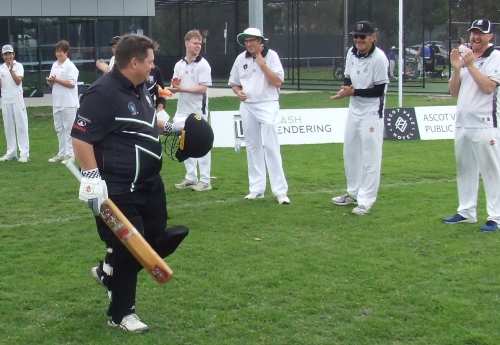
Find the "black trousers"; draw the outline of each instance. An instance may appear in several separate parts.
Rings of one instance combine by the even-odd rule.
[[[174,252],[177,247],[188,234],[188,227],[178,226],[167,229],[167,216],[166,199],[163,181],[159,176],[144,188],[126,194],[109,196],[120,210],[143,236],[160,257],[164,258]],[[111,300],[107,313],[115,323],[119,323],[125,316],[135,312],[135,307],[137,276],[142,267],[128,250],[99,217],[95,217],[99,235],[101,239],[112,252],[108,251],[105,261],[111,268],[112,272],[105,281],[108,289],[111,293]]]

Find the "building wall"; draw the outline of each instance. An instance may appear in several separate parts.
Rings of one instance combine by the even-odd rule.
[[[0,17],[73,17],[77,16],[116,17],[127,16],[134,17],[155,16],[155,5],[154,0],[0,0]]]

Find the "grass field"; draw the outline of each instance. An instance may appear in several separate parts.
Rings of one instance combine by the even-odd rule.
[[[500,278],[497,254],[500,240],[497,234],[477,231],[486,218],[484,192],[480,191],[478,224],[445,225],[440,218],[454,214],[457,204],[453,142],[449,140],[393,142],[385,140],[381,186],[377,202],[368,216],[354,216],[350,207],[333,206],[331,198],[344,192],[345,184],[341,144],[282,146],[282,154],[292,204],[280,207],[268,189],[264,200],[246,201],[242,199],[248,191],[245,151],[238,154],[228,148],[213,149],[212,162],[213,190],[201,193],[176,189],[172,186],[184,178],[184,165],[165,159],[162,172],[166,185],[170,225],[183,224],[191,227],[190,235],[167,261],[174,271],[174,278],[165,285],[159,285],[144,272],[139,273],[137,313],[152,330],[142,335],[131,334],[106,326],[107,296],[90,275],[90,270],[104,254],[104,248],[98,238],[90,211],[78,199],[78,183],[63,165],[46,162],[56,151],[57,144],[50,107],[29,108],[31,160],[28,164],[8,162],[0,164],[0,250],[2,261],[0,268],[0,344],[13,345],[38,344],[140,344],[211,345],[260,344],[445,345],[498,345],[500,332],[496,319],[500,305],[499,294]],[[282,108],[305,108],[340,105],[328,100],[328,93],[283,95]],[[408,97],[404,105],[450,105],[452,100]],[[234,97],[211,100],[211,110],[237,109]],[[388,98],[388,106],[396,106],[397,97]],[[5,137],[0,135],[0,150],[5,149]],[[169,114],[176,105],[173,101],[168,104]]]

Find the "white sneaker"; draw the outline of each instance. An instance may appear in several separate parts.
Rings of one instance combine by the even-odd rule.
[[[72,161],[70,162],[74,162],[74,158],[70,156],[67,156],[60,162],[65,165],[69,162]]]
[[[115,323],[111,320],[108,321],[108,325],[112,327],[118,327],[126,331],[130,332],[141,333],[149,331],[149,327],[147,325],[140,321],[140,320],[136,314],[130,314],[126,316],[125,316],[119,324]]]
[[[290,204],[290,199],[284,194],[282,194],[277,196],[278,203],[281,205],[286,204]]]
[[[18,162],[25,163],[29,161],[29,157],[27,156],[21,156],[18,160]]]
[[[61,162],[64,160],[64,157],[56,155],[57,156],[51,157],[53,158],[48,159],[48,162],[54,163]]]
[[[211,184],[205,182],[201,182],[201,180],[199,183],[192,187],[192,190],[195,191],[205,191],[210,190],[212,189]]]
[[[353,214],[361,215],[365,215],[369,213],[370,208],[362,205],[358,205],[360,206],[356,206],[352,211]]]
[[[344,206],[351,204],[356,204],[357,206],[357,200],[353,199],[348,193],[344,194],[344,195],[332,198],[332,202],[337,205]]]
[[[175,188],[181,189],[190,188],[191,188],[197,185],[198,183],[197,181],[185,180],[178,184],[175,184]]]
[[[13,161],[18,160],[18,157],[16,156],[10,156],[7,154],[6,154],[0,158],[0,161]]]
[[[264,198],[264,194],[253,192],[252,192],[247,195],[246,195],[244,199],[249,200],[260,199]]]

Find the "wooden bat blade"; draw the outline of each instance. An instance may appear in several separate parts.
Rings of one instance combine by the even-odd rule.
[[[115,204],[109,198],[102,203],[100,210],[100,216],[107,225],[145,269],[158,283],[163,284],[169,281],[173,275],[173,271],[154,250],[138,231],[123,214]]]

